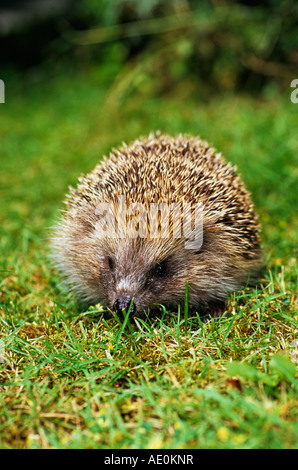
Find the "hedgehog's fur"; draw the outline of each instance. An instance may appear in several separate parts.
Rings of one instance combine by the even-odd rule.
[[[171,308],[184,304],[186,283],[189,282],[189,303],[196,311],[207,307],[210,311],[224,308],[227,293],[237,289],[246,284],[248,277],[252,280],[260,264],[259,226],[250,197],[235,169],[201,139],[183,135],[172,137],[166,135],[152,134],[147,138],[137,140],[131,146],[124,145],[106,158],[88,175],[79,179],[80,183],[67,198],[67,208],[52,240],[55,258],[68,283],[76,291],[78,298],[92,304],[100,303],[117,311],[128,307],[133,297],[134,303],[131,312],[139,315],[154,304],[161,304]],[[185,249],[185,238],[172,238],[172,227],[168,238],[131,238],[128,233],[125,238],[110,237],[108,231],[105,237],[99,236],[97,207],[100,202],[115,202],[119,195],[125,195],[127,203],[140,202],[147,206],[151,203],[203,203],[203,246],[199,249]]]

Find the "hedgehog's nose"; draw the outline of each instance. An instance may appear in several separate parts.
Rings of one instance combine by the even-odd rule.
[[[127,312],[130,306],[132,299],[132,297],[128,296],[124,296],[122,297],[118,297],[115,302],[113,306],[113,308],[117,314],[118,315],[122,315],[124,308],[126,311]],[[136,310],[136,306],[135,303],[133,303],[130,310],[130,315],[132,315],[134,314]]]

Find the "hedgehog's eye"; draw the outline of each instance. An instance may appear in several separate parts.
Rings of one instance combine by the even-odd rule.
[[[161,261],[163,262],[158,263],[153,267],[151,271],[151,275],[155,277],[160,277],[164,276],[167,270],[167,262],[165,261]]]
[[[108,264],[111,271],[113,271],[115,266],[115,264],[114,260],[110,257],[108,257]]]

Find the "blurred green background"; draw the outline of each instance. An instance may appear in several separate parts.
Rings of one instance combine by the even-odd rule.
[[[29,86],[46,78],[51,79],[62,70],[74,73],[92,65],[97,67],[102,87],[112,82],[121,70],[127,78],[113,98],[123,100],[136,90],[144,96],[158,96],[172,92],[204,99],[219,92],[234,91],[244,91],[256,94],[269,84],[288,88],[290,81],[297,72],[298,60],[298,45],[297,24],[298,6],[295,0],[268,0],[263,2],[226,0],[178,0],[174,1],[156,0],[62,0],[26,0],[2,1],[0,22],[2,74],[8,80],[15,71],[23,72],[23,86]]]

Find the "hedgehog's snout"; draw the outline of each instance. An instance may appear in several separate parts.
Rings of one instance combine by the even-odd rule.
[[[122,315],[124,308],[127,312],[129,308],[132,301],[132,297],[127,295],[128,296],[122,296],[118,297],[114,303],[113,308],[117,315]],[[136,304],[133,302],[132,306],[131,304],[130,315],[134,315],[134,314],[136,311]]]

